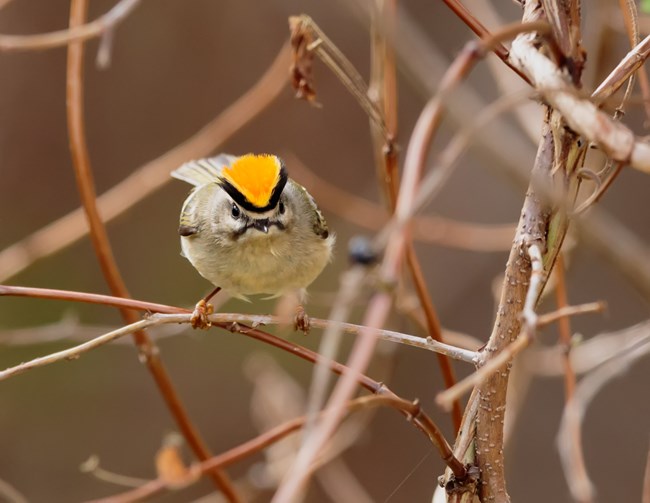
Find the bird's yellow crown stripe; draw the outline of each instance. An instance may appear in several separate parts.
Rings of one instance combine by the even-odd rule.
[[[282,166],[277,156],[265,154],[260,155],[248,154],[240,157],[230,166],[224,167],[221,173],[222,178],[229,183],[249,202],[254,206],[262,208],[268,205],[274,190],[279,181]]]

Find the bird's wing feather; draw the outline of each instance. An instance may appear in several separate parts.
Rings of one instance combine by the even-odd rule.
[[[220,175],[222,169],[226,166],[230,166],[238,157],[226,154],[221,154],[215,157],[190,161],[184,164],[172,172],[171,176],[177,179],[181,180],[198,187],[217,181]]]

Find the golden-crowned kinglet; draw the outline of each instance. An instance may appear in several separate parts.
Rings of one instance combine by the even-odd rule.
[[[272,297],[295,292],[299,301],[303,301],[306,287],[314,281],[331,258],[334,236],[329,233],[325,220],[307,190],[289,178],[284,163],[276,156],[247,154],[240,157],[222,154],[215,157],[188,162],[172,172],[172,176],[195,186],[182,207],[179,230],[183,254],[204,278],[236,297],[243,298],[252,294],[267,294]]]

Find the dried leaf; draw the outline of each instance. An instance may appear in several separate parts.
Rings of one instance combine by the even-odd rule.
[[[302,16],[289,16],[290,38],[293,59],[290,67],[291,81],[293,87],[296,91],[296,97],[307,101],[312,104],[317,105],[313,74],[313,62],[314,60],[313,47],[314,42],[313,33],[305,22]]]
[[[169,488],[178,489],[186,486],[197,480],[200,475],[197,471],[185,465],[180,450],[181,439],[176,435],[166,437],[163,445],[156,455],[155,462],[157,474],[165,483]]]

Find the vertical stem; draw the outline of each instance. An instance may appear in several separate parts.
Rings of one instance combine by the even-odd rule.
[[[371,123],[374,134],[378,163],[384,168],[380,174],[391,211],[395,213],[400,185],[398,169],[397,149],[395,143],[398,134],[397,85],[395,54],[391,41],[395,40],[395,21],[397,13],[397,0],[377,0],[372,35],[372,50],[371,87],[377,95],[375,100],[381,104],[387,135],[382,137],[381,132]],[[444,342],[439,319],[422,273],[422,269],[409,232],[404,251],[407,265],[425,316],[428,335],[437,341]],[[453,386],[456,381],[451,361],[444,355],[437,355],[446,388]],[[459,401],[455,401],[452,408],[452,419],[455,431],[459,429],[462,417],[462,412]],[[435,124],[431,123],[425,136],[427,146],[435,130]]]
[[[107,234],[96,204],[96,195],[85,133],[83,98],[84,98],[83,69],[84,45],[82,41],[68,44],[67,65],[66,101],[70,149],[79,193],[89,226],[92,243],[101,269],[112,294],[118,297],[129,297],[128,291],[115,261]],[[141,357],[146,364],[179,428],[190,446],[200,460],[207,460],[211,455],[185,410],[163,365],[156,346],[144,331],[139,331],[134,334],[134,339]],[[87,15],[88,0],[71,0],[69,27],[73,28],[84,23]],[[219,470],[211,473],[217,487],[222,490],[231,502],[241,501],[227,475]],[[119,310],[126,324],[137,322],[139,318],[135,311],[124,308]]]
[[[567,402],[573,397],[576,384],[576,377],[572,367],[570,358],[571,342],[571,325],[569,316],[563,316],[558,319],[558,325],[560,336],[560,342],[563,348],[565,375],[565,396]],[[568,299],[566,287],[565,268],[563,255],[561,252],[558,256],[555,269],[555,275],[557,283],[555,288],[556,304],[559,310],[560,309],[568,306]]]
[[[545,238],[548,227],[549,209],[543,202],[543,197],[534,190],[534,185],[531,181],[523,206],[515,240],[507,262],[497,314],[493,330],[484,351],[487,360],[500,352],[514,341],[521,331],[522,325],[521,314],[528,291],[532,269],[525,247],[533,244],[532,240],[538,241],[541,249],[545,249]],[[473,395],[479,404],[476,417],[476,453],[482,479],[480,490],[481,501],[502,502],[510,502],[506,487],[503,447],[503,429],[506,406],[506,396],[510,367],[507,363],[500,369],[493,373],[478,386],[478,392]],[[549,176],[553,165],[554,151],[553,135],[549,124],[550,112],[547,112],[542,138],[539,145],[531,180],[536,180],[543,176]]]

